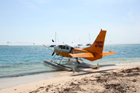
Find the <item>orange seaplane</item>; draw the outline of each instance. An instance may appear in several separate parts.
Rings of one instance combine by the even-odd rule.
[[[106,34],[106,30],[102,30],[102,28],[99,34],[91,46],[81,49],[82,48],[75,48],[71,46],[67,45],[60,45],[54,46],[54,50],[52,54],[53,57],[52,60],[45,60],[44,63],[45,63],[52,66],[57,68],[60,69],[67,70],[71,70],[73,69],[69,67],[62,64],[61,63],[63,60],[64,62],[63,58],[65,57],[68,59],[65,59],[65,62],[68,61],[66,62],[71,63],[77,66],[85,67],[94,68],[95,68],[95,66],[85,63],[80,59],[82,58],[90,61],[94,61],[100,59],[104,56],[115,54],[116,54],[115,52],[111,51],[107,52],[103,52],[104,43]],[[56,58],[56,55],[60,57],[58,58]],[[97,68],[100,66],[98,65],[96,68]],[[44,46],[48,48],[48,47],[44,45]],[[75,60],[72,59],[77,59]],[[57,59],[57,63],[56,61]],[[59,59],[59,63],[58,61]],[[83,62],[80,62],[81,61]]]

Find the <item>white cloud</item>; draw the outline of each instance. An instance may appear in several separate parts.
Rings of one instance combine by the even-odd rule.
[[[136,24],[140,24],[140,14],[132,11],[131,9],[130,11],[126,13],[125,17],[123,18],[125,22],[126,21],[128,23],[132,23],[136,25]]]
[[[130,11],[129,10],[128,15],[129,19],[133,21],[135,20],[132,14],[134,12]]]

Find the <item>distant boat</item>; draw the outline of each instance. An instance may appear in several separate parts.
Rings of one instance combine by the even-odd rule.
[[[82,46],[82,44],[78,44],[77,46]]]
[[[89,43],[87,44],[85,45],[87,46],[91,46],[91,44]]]
[[[86,46],[91,46],[93,44],[87,43]],[[89,42],[90,40],[90,32],[89,34]]]

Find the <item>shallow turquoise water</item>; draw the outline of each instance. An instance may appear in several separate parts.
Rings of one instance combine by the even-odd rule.
[[[42,46],[1,46],[0,49],[0,78],[7,77],[16,76],[29,75],[34,74],[51,72],[55,71],[59,71],[59,70],[47,65],[44,65],[43,60],[51,60],[52,56],[51,57],[52,52],[44,47]],[[103,64],[114,64],[119,63],[136,62],[140,62],[140,44],[118,44],[114,45],[105,45],[104,47],[104,51],[113,51],[117,53],[114,55],[106,56],[101,59],[96,61],[90,62],[86,60],[83,60],[86,62],[92,64],[98,64],[96,63]]]

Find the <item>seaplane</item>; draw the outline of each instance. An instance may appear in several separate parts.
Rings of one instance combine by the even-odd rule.
[[[54,50],[51,51],[53,51],[52,55],[52,57],[53,55],[52,60],[44,60],[44,63],[52,66],[56,68],[66,70],[71,71],[74,69],[71,67],[69,67],[64,64],[60,64],[63,62],[65,62],[76,65],[77,66],[83,67],[94,68],[99,68],[99,64],[98,63],[96,67],[90,64],[85,63],[82,59],[85,59],[92,62],[96,60],[100,59],[105,56],[109,55],[116,54],[116,53],[112,51],[104,52],[103,51],[105,39],[106,33],[108,31],[100,29],[102,30],[100,32],[91,46],[81,49],[82,48],[76,48],[65,44],[63,45],[58,45],[54,46]],[[63,58],[68,58],[64,60]],[[48,48],[48,47],[44,45],[44,46]],[[57,56],[59,57],[56,57]]]

